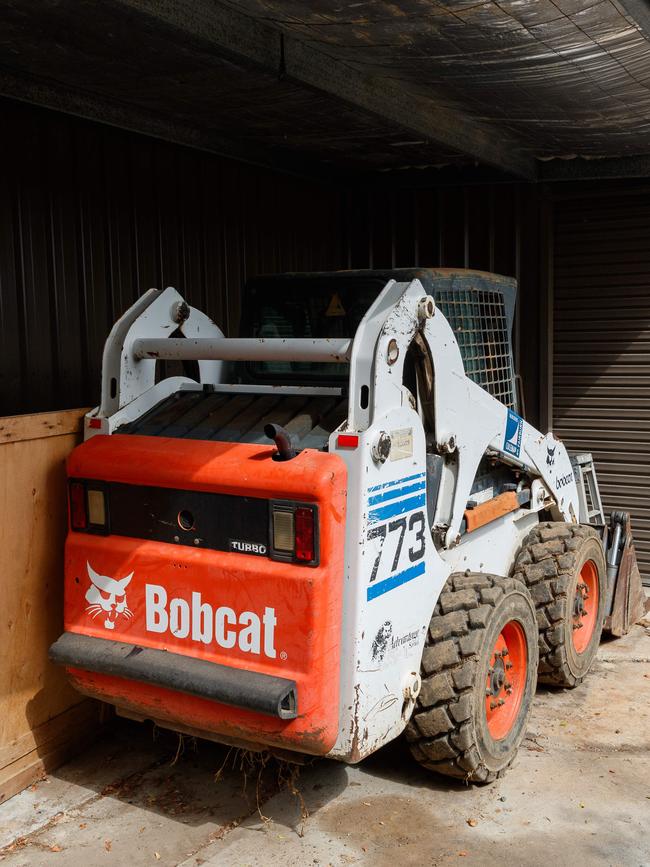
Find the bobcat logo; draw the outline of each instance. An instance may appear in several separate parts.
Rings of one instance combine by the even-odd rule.
[[[91,584],[86,593],[85,600],[89,603],[85,610],[91,615],[93,620],[102,614],[106,615],[103,626],[107,629],[114,629],[116,621],[121,614],[128,619],[133,617],[132,611],[127,607],[126,594],[126,588],[133,576],[133,572],[120,580],[115,579],[96,573],[88,561],[87,568]]]
[[[547,446],[547,453],[546,462],[549,467],[550,468],[554,466],[555,458],[555,453],[557,446],[552,449]]]

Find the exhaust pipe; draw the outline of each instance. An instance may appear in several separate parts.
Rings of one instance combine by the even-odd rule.
[[[271,423],[265,425],[264,430],[265,435],[270,439],[274,441],[277,448],[277,453],[272,457],[276,460],[287,461],[293,459],[296,455],[296,451],[292,443],[290,435],[282,426]]]

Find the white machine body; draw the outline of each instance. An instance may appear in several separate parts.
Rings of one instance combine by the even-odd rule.
[[[420,688],[420,665],[430,617],[449,574],[467,570],[508,576],[522,541],[543,513],[563,522],[579,521],[578,492],[570,459],[564,445],[550,433],[541,433],[466,376],[459,347],[449,323],[417,279],[404,284],[390,280],[360,322],[357,332],[344,340],[228,339],[203,313],[186,305],[176,289],[150,290],[115,324],[105,347],[101,405],[89,413],[85,422],[86,437],[109,433],[134,420],[177,390],[199,390],[207,383],[217,391],[278,392],[312,394],[328,393],[328,388],[243,385],[224,382],[228,361],[240,359],[350,361],[348,419],[329,436],[329,451],[339,455],[347,466],[348,481],[340,679],[340,728],[331,757],[354,763],[397,736],[407,723]],[[471,494],[482,461],[510,470],[525,496],[520,507],[469,533],[464,523],[468,503],[474,495],[478,505],[490,498],[490,489]],[[154,381],[157,359],[199,359],[200,383],[183,376]],[[416,395],[404,386],[404,363],[415,341],[423,361]],[[436,464],[436,492],[433,496],[431,462]]]

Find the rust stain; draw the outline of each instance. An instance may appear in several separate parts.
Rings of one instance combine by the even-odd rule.
[[[356,684],[354,688],[355,690],[355,698],[351,721],[350,733],[352,737],[350,751],[350,761],[354,763],[361,759],[361,752],[359,748],[359,720],[358,720],[360,700],[360,684]]]

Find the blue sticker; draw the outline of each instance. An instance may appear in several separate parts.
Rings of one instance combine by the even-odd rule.
[[[516,457],[520,455],[523,426],[523,419],[517,415],[514,411],[508,409],[508,414],[504,442],[504,451]]]
[[[419,563],[410,567],[398,574],[395,574],[367,588],[367,602],[409,582],[425,573],[425,561]]]
[[[426,482],[424,473],[419,473],[414,475],[372,487],[367,490],[372,494],[368,499],[368,505],[373,508],[369,511],[368,520],[370,525],[406,513],[426,504]]]

